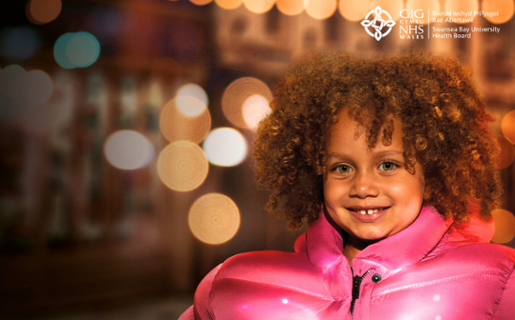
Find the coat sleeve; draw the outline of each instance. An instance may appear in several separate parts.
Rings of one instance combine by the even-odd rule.
[[[214,314],[212,312],[211,307],[209,303],[209,297],[211,290],[213,281],[219,270],[222,265],[219,265],[206,275],[197,288],[194,298],[194,305],[189,308],[180,316],[178,320],[215,320]]]
[[[492,319],[497,320],[511,320],[515,319],[515,267],[511,272],[511,273],[508,279],[502,296],[498,307]]]

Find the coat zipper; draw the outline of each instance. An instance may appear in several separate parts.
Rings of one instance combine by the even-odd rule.
[[[367,270],[362,276],[354,276],[354,273],[352,267],[351,270],[353,277],[352,297],[351,307],[350,311],[352,316],[355,302],[359,297],[360,290],[360,286],[365,276],[369,274],[371,270]]]

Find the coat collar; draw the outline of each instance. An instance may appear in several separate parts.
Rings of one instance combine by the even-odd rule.
[[[378,263],[391,270],[420,261],[433,250],[443,237],[451,224],[451,222],[446,220],[432,206],[423,206],[416,220],[405,229],[391,236],[369,246],[358,254],[353,262],[353,266],[364,261],[371,261]],[[306,248],[309,260],[315,266],[323,270],[327,270],[337,262],[348,261],[343,254],[345,232],[334,223],[328,214],[322,212],[319,219],[309,226],[306,237]]]

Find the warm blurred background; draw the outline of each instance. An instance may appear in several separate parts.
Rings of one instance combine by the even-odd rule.
[[[505,200],[494,214],[496,225],[495,241],[515,248],[515,168],[513,164],[515,136],[515,28],[513,0],[175,0],[19,0],[0,3],[0,319],[174,319],[191,304],[195,287],[208,271],[231,255],[245,251],[269,249],[290,250],[298,232],[286,231],[286,223],[265,212],[267,192],[255,188],[249,156],[257,123],[269,110],[272,86],[288,65],[312,50],[335,49],[356,54],[396,53],[416,49],[456,57],[472,68],[490,111],[498,120],[490,125],[503,150],[499,162],[505,186]],[[417,21],[423,29],[406,29],[405,33],[424,31],[422,39],[402,39],[400,9],[431,11],[494,12],[489,16],[475,15],[472,23],[435,23],[428,27],[499,27],[499,32],[476,32],[463,39],[429,38],[427,21]],[[397,23],[389,35],[379,41],[367,34],[360,22],[379,4]]]

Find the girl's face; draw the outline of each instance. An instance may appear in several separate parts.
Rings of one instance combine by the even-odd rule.
[[[406,170],[403,156],[402,131],[402,123],[396,118],[394,122],[394,131],[391,145],[383,146],[381,135],[374,149],[368,149],[364,133],[356,137],[355,133],[358,129],[358,123],[348,116],[347,111],[343,110],[339,115],[339,121],[330,128],[330,135],[327,152],[327,168],[324,179],[324,191],[325,207],[333,220],[349,234],[349,240],[368,243],[388,237],[402,230],[412,223],[418,215],[422,206],[424,189],[424,180],[422,166],[417,162],[414,176]]]

